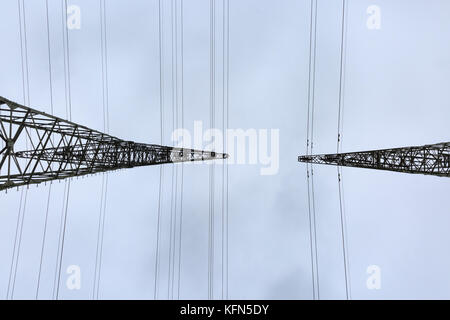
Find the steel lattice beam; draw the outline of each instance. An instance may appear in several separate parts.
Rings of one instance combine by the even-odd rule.
[[[224,159],[229,156],[225,154],[191,149],[179,148],[158,145],[137,143],[130,141],[125,141],[112,136],[60,118],[35,110],[0,97],[0,190],[26,185],[35,184],[53,180],[126,168],[179,162]]]
[[[441,176],[442,177],[450,177],[450,142],[429,145],[408,147],[359,152],[332,154],[299,156],[297,161],[317,164],[322,164],[363,168],[392,171],[408,173]]]

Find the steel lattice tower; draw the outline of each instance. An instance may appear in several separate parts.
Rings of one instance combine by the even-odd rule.
[[[0,97],[0,190],[26,185],[67,178],[126,168],[191,161],[226,159],[228,155],[220,153],[189,149],[138,143],[123,140],[69,121],[35,110]]]
[[[387,149],[348,153],[329,154],[321,155],[313,155],[299,156],[297,161],[318,164],[322,164],[363,168],[392,171],[408,173],[441,176],[442,177],[450,177],[450,142],[442,143],[429,145],[408,147]]]

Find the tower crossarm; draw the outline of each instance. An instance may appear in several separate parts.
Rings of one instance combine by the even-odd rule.
[[[115,137],[57,117],[32,109],[0,97],[0,190],[25,185],[119,169],[162,164],[192,161],[214,160],[227,158],[226,154],[207,151],[150,144],[137,143],[120,139]]]
[[[297,161],[317,164],[322,164],[364,168],[409,173],[431,175],[446,177],[450,177],[450,142],[429,145],[408,147],[376,150],[359,152],[333,154],[313,155],[299,156]]]

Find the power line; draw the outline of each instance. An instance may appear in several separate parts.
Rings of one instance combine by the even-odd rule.
[[[62,264],[64,249],[65,238],[66,234],[67,218],[68,205],[69,201],[70,187],[70,182],[65,184],[68,186],[65,190],[66,191],[64,196],[65,205],[63,206],[62,215],[63,218],[62,223],[62,227],[60,253],[57,268],[57,274],[56,293],[55,297],[57,301],[59,298],[60,284],[61,276]]]
[[[50,183],[49,188],[47,203],[45,217],[44,229],[43,234],[41,249],[40,261],[39,265],[38,278],[36,293],[36,300],[38,299],[40,286],[41,274],[43,259],[45,245],[46,235],[48,220],[48,216],[50,203],[51,195],[51,189],[52,185]]]
[[[184,128],[183,99],[183,21],[183,1],[174,0],[175,2],[175,19],[174,23],[175,31],[174,35],[175,43],[175,99],[176,103],[175,114],[177,128],[180,124],[182,129]],[[174,205],[175,218],[173,226],[173,240],[172,263],[172,279],[171,298],[174,299],[175,271],[175,262],[178,258],[178,284],[180,283],[181,249],[182,219],[183,181],[183,168],[184,164],[182,162],[180,172],[179,171],[179,165],[175,167],[175,207]],[[177,215],[178,207],[178,187],[180,184],[180,193],[179,220]],[[177,241],[177,219],[178,220],[179,228],[178,254],[176,257]],[[180,174],[180,183],[177,181]],[[179,294],[177,288],[177,295],[179,300]],[[179,73],[181,77],[180,80]]]
[[[168,278],[168,299],[173,299],[174,268],[175,240],[172,236],[175,236],[176,220],[176,191],[177,185],[176,176],[178,173],[174,164],[172,167],[171,192],[171,203],[169,231],[169,255]],[[172,63],[172,127],[174,131],[176,129],[178,101],[177,92],[177,85],[178,81],[177,74],[178,71],[177,66],[177,33],[176,0],[171,0],[172,36],[172,49],[171,53]],[[174,217],[174,210],[175,212],[175,220]],[[173,191],[175,186],[175,192]]]
[[[341,36],[340,59],[340,77],[339,98],[338,121],[337,153],[339,153],[342,144],[342,140],[344,105],[345,74],[346,50],[347,26],[346,27],[347,15],[347,11],[346,0],[342,0],[342,19]],[[343,205],[343,189],[342,172],[339,165],[337,168],[338,177],[339,199],[340,220],[341,226],[342,245],[344,265],[345,286],[346,300],[350,299],[351,295],[350,290],[350,278],[348,267],[348,255],[345,211]]]
[[[226,206],[224,214],[225,214],[225,255],[226,259],[225,276],[225,299],[228,299],[229,295],[229,229],[229,173],[228,160],[226,160],[226,199]],[[229,96],[230,70],[229,66],[230,66],[229,60],[230,54],[230,0],[223,0],[226,1],[226,37],[224,34],[224,39],[226,39],[226,113],[226,128],[229,129]],[[223,147],[228,149],[228,140],[226,140],[227,145]]]
[[[104,234],[106,215],[107,200],[108,188],[108,180],[109,176],[106,172],[105,174],[104,172],[103,177],[105,181],[104,184],[105,191],[104,189],[103,206],[103,218],[101,224],[101,236],[99,257],[98,270],[97,284],[96,295],[96,299],[98,299],[99,295],[100,282],[101,276],[102,261],[103,253],[103,246]]]
[[[318,251],[317,230],[316,215],[315,204],[314,179],[314,175],[313,166],[311,166],[311,194],[312,198],[311,198],[313,217],[313,228],[314,240],[315,252],[316,278],[316,285],[317,299],[320,299],[320,287],[319,268]]]
[[[314,120],[315,98],[315,77],[317,30],[317,1],[311,0],[310,35],[310,45],[308,91],[307,127],[307,153],[311,153],[314,145]],[[317,298],[320,299],[319,280],[318,250],[317,243],[317,230],[315,204],[314,189],[314,176],[313,167],[307,166],[308,205],[309,232],[310,234],[310,247],[311,267],[312,283],[313,299]]]
[[[346,33],[346,0],[342,0],[342,19],[341,32],[340,55],[340,61],[339,82],[340,80],[339,87],[339,93],[338,116],[338,130],[337,149],[337,153],[339,153],[342,142],[342,129],[341,125],[342,120],[341,115],[343,115],[344,99],[345,77],[345,63]]]
[[[160,66],[159,71],[160,79],[160,128],[161,144],[163,144],[164,135],[163,134],[163,118],[164,114],[163,111],[164,101],[163,92],[164,88],[163,79],[163,30],[163,11],[162,0],[159,0],[158,12],[159,16],[159,58]],[[157,226],[156,252],[155,263],[155,269],[154,292],[154,298],[156,301],[157,297],[159,264],[159,249],[161,221],[161,203],[162,191],[163,173],[163,169],[161,166],[160,170],[159,189],[158,203]]]
[[[52,296],[55,300],[56,298],[56,288],[58,280],[58,270],[59,256],[61,248],[61,243],[62,233],[61,229],[63,225],[64,213],[63,214],[64,210],[66,196],[67,188],[67,183],[65,183],[64,186],[63,197],[62,210],[60,220],[60,227],[59,229],[60,231],[58,235],[58,242],[57,253],[55,270],[55,274],[53,287]]]
[[[214,171],[214,163],[211,163],[209,181],[209,237],[208,235],[209,243],[209,251],[208,258],[209,262],[208,271],[208,284],[209,290],[208,295],[209,299],[214,299],[214,230],[214,182],[215,178]],[[210,127],[214,129],[215,123],[215,0],[210,0]]]
[[[18,217],[16,225],[15,239],[14,244],[13,255],[10,270],[10,275],[8,285],[7,294],[7,298],[12,299],[14,294],[14,290],[17,271],[18,259],[19,258],[20,246],[22,231],[24,216],[23,218],[24,208],[22,211],[22,206],[24,202],[23,197],[24,199],[24,192],[21,192],[21,195],[19,205],[19,210]]]
[[[70,81],[71,77],[70,70],[70,52],[67,22],[67,0],[62,0],[62,24],[64,67],[64,76],[66,108],[66,115],[70,121],[72,118],[71,91],[71,86]],[[55,299],[59,299],[59,297],[62,263],[63,259],[65,239],[67,223],[67,215],[69,202],[70,188],[71,181],[69,180],[65,182],[66,186],[65,188],[66,194],[65,194],[62,212],[62,216],[60,230],[60,237],[61,243],[58,251],[59,255],[57,267],[57,273],[56,290],[54,287]]]
[[[99,213],[99,217],[97,235],[96,255],[94,273],[94,281],[92,297],[94,299],[98,299],[98,265],[100,246],[100,238],[102,221],[103,205],[104,198],[105,180],[105,175],[102,175],[102,180],[101,195]]]
[[[47,40],[47,44],[49,75],[49,80],[50,100],[51,114],[55,113],[54,112],[53,103],[53,95],[52,72],[51,54],[50,37],[49,11],[48,0],[46,0],[46,22]],[[38,275],[38,279],[36,293],[36,301],[39,295],[41,275],[43,260],[47,229],[48,223],[48,216],[51,196],[52,186],[50,183],[49,188],[46,210],[42,242],[41,249],[40,261]]]
[[[181,276],[181,272],[182,244],[182,238],[183,216],[183,194],[184,172],[184,162],[181,165],[181,184],[180,188],[181,192],[180,197],[180,218],[179,235],[178,258],[178,276],[177,299],[180,299]],[[181,124],[184,129],[184,25],[183,14],[184,16],[183,0],[180,0],[180,18],[181,36],[180,43],[181,59],[180,64],[181,62],[181,100]]]
[[[102,94],[103,116],[103,123],[104,131],[109,132],[109,109],[108,70],[107,37],[106,4],[105,0],[100,0],[99,5],[100,3],[101,47],[102,73]],[[95,264],[93,296],[94,299],[98,299],[100,283],[102,260],[103,253],[104,231],[106,216],[107,195],[108,187],[108,173],[103,173],[102,176],[101,201],[100,200],[99,221],[97,235],[96,257]]]
[[[223,21],[223,97],[222,120],[222,127],[224,131],[222,143],[224,150],[226,145],[226,111],[228,100],[227,94],[228,92],[227,71],[228,65],[227,61],[228,57],[227,53],[228,47],[228,39],[229,15],[227,9],[229,3],[227,0],[223,0],[223,9],[222,7]],[[225,174],[226,170],[225,168],[228,164],[228,162],[224,161],[222,163],[222,224],[221,222],[222,230],[222,236],[221,249],[222,259],[221,290],[222,288],[221,294],[222,300],[226,296],[225,279],[226,266],[225,253],[225,240],[226,242],[225,234],[226,236],[225,230],[227,226],[225,225],[226,221],[226,211],[228,207],[226,201],[228,198],[225,193],[226,187],[226,176]]]
[[[21,188],[21,193],[19,205],[19,209],[17,219],[15,236],[12,259],[7,292],[7,296],[11,299],[13,298],[19,258],[22,238],[23,225],[25,216],[26,203],[27,201],[28,189]],[[22,78],[23,99],[24,103],[30,103],[29,71],[28,62],[28,52],[26,30],[26,25],[25,6],[23,0],[18,0],[19,35],[21,46],[21,56]],[[10,136],[12,136],[12,125],[10,125]],[[28,139],[26,139],[26,144],[28,144]],[[10,167],[10,159],[8,165]],[[23,203],[23,209],[21,208]]]
[[[306,154],[310,153],[309,152],[310,136],[310,110],[311,88],[311,72],[312,54],[313,32],[313,7],[314,0],[311,0],[310,36],[310,43],[309,68],[308,91],[307,117],[307,135]],[[309,164],[306,169],[307,173],[307,178],[308,200],[308,213],[309,223],[310,245],[311,273],[312,277],[312,284],[313,300],[316,296],[315,289],[315,281],[314,264],[313,251],[314,253],[313,244],[313,232],[311,212],[311,206],[310,185],[310,181]]]

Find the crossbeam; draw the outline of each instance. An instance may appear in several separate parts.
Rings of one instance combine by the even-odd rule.
[[[114,170],[144,166],[193,161],[225,159],[228,155],[211,151],[207,151],[150,144],[136,143],[132,141],[126,141],[115,137],[16,103],[0,96],[0,190],[21,186]]]
[[[347,153],[299,156],[298,161],[307,163],[343,166],[392,171],[407,173],[430,175],[445,177],[450,177],[450,142],[444,142],[435,144],[419,146],[386,149]]]

